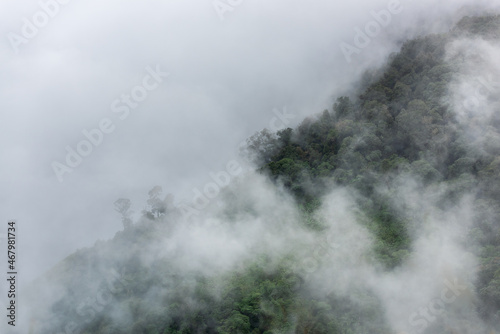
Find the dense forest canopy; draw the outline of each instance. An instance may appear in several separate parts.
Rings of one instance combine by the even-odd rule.
[[[364,75],[361,89],[334,101],[332,108],[304,120],[298,127],[273,132],[264,130],[249,138],[243,153],[255,166],[256,173],[247,173],[228,185],[202,213],[186,219],[185,207],[177,206],[172,196],[163,197],[161,187],[152,188],[142,219],[132,223],[127,198],[114,203],[126,227],[112,239],[74,253],[39,280],[58,287],[34,293],[41,300],[53,302],[48,309],[33,301],[32,330],[36,333],[283,333],[500,333],[500,65],[495,55],[500,55],[500,16],[464,17],[449,33],[426,36],[404,42],[399,53],[392,54],[384,68]]]

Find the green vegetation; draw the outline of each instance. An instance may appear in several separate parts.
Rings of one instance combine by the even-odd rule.
[[[258,171],[289,192],[296,204],[304,230],[321,235],[326,227],[317,215],[325,195],[334,187],[347,187],[355,192],[363,226],[374,235],[373,260],[385,271],[396,271],[413,252],[412,236],[424,214],[394,205],[402,178],[415,180],[422,191],[433,188],[446,190],[435,201],[436,208],[446,210],[455,206],[460,198],[472,192],[474,207],[474,225],[469,232],[468,249],[481,260],[476,285],[478,314],[499,331],[500,310],[500,150],[470,144],[465,127],[455,119],[451,104],[444,99],[462,60],[446,61],[445,54],[446,46],[459,34],[499,39],[500,17],[470,18],[466,17],[449,34],[426,36],[406,42],[398,53],[391,56],[383,73],[366,76],[360,96],[338,97],[332,108],[305,120],[295,129],[288,128],[274,133],[265,130],[249,138],[247,152],[258,165]],[[142,223],[131,225],[127,213],[130,203],[122,200],[116,204],[126,228],[112,240],[72,255],[55,270],[66,278],[67,291],[79,291],[88,286],[87,292],[69,294],[53,306],[52,311],[60,316],[53,326],[64,327],[64,318],[82,317],[74,307],[88,295],[95,295],[104,282],[100,276],[105,268],[114,268],[120,275],[120,287],[111,292],[110,301],[96,311],[87,306],[89,321],[79,325],[82,333],[148,333],[152,334],[207,333],[391,333],[380,300],[368,289],[354,292],[356,299],[332,293],[315,293],[310,285],[302,284],[307,277],[293,252],[272,258],[258,251],[235,268],[211,274],[179,267],[178,260],[189,255],[164,253],[146,264],[141,257],[144,252],[155,253],[159,241],[175,229],[175,214],[170,215],[153,190]],[[240,216],[258,211],[237,201],[236,196],[229,187],[222,195],[232,202],[225,218],[236,221]],[[90,271],[89,278],[79,274],[83,267]],[[115,259],[101,254],[120,254]],[[441,328],[442,334],[452,332]]]

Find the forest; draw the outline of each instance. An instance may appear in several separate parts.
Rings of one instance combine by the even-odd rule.
[[[332,101],[332,107],[303,120],[297,127],[272,132],[265,129],[250,137],[240,154],[255,170],[238,176],[199,214],[186,218],[185,210],[158,186],[151,190],[141,218],[133,222],[129,215],[130,201],[124,198],[114,202],[125,227],[110,240],[97,242],[93,247],[78,250],[41,277],[32,288],[32,333],[146,333],[150,334],[239,333],[338,333],[369,334],[500,333],[500,69],[488,52],[500,48],[500,16],[464,17],[447,33],[423,36],[404,42],[399,52],[392,54],[382,68],[366,72],[351,93]],[[50,301],[50,307],[41,307],[37,300]],[[37,290],[40,285],[54,287]]]

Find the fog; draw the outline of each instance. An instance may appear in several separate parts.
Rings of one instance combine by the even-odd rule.
[[[402,1],[398,7],[389,1],[317,2],[293,1],[242,1],[227,11],[216,9],[211,1],[141,3],[133,1],[72,1],[52,7],[52,15],[27,38],[26,20],[32,22],[46,2],[3,0],[0,15],[0,78],[0,149],[4,158],[1,171],[0,218],[4,224],[0,233],[6,233],[7,220],[15,219],[18,225],[20,289],[77,249],[92,246],[98,240],[108,240],[122,228],[119,214],[114,211],[113,202],[119,198],[131,198],[136,220],[146,202],[148,190],[157,185],[175,196],[175,204],[193,200],[195,189],[202,189],[211,179],[209,174],[225,170],[229,161],[238,160],[238,146],[245,139],[263,128],[294,126],[306,116],[331,108],[335,97],[352,92],[366,70],[378,68],[406,39],[423,34],[447,31],[465,13],[480,13],[500,7],[496,1]],[[365,45],[349,56],[340,48],[343,42],[355,47],[356,27],[364,29],[378,11],[396,7],[387,24]],[[75,167],[65,167],[69,172],[55,172],[54,162],[67,165],[67,147],[75,151],[86,137],[81,131],[91,131],[99,127],[102,135]],[[441,249],[430,236],[415,236],[418,245],[432,254],[426,243],[436,246],[439,252],[460,254],[454,238]],[[476,87],[467,87],[466,82],[457,77],[458,96],[452,97],[458,106]],[[481,42],[463,41],[456,43],[475,43],[491,57],[486,60],[491,65],[498,57],[498,48]],[[374,291],[381,296],[397,288],[388,277],[377,277],[381,282]],[[132,104],[125,103],[123,94],[134,96],[137,86],[148,86],[146,94]],[[217,239],[198,252],[204,254],[222,241]],[[426,301],[440,287],[433,287],[418,303]],[[401,309],[387,300],[388,310]],[[248,250],[249,245],[239,245],[241,255]],[[440,214],[431,213],[430,227]],[[222,234],[219,238],[229,240],[235,236]],[[285,109],[289,117],[279,118]],[[465,268],[475,265],[472,258]],[[418,268],[420,259],[411,262]]]

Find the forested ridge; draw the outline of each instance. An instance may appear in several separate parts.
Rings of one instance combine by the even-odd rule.
[[[473,86],[472,96],[460,96],[475,66],[482,67],[486,61],[463,51],[463,44],[472,39],[498,46],[500,42],[500,16],[464,17],[449,33],[419,37],[405,42],[398,53],[392,54],[382,69],[366,73],[361,80],[360,89],[337,99],[331,109],[305,119],[295,128],[287,128],[274,133],[264,129],[250,138],[241,153],[256,166],[257,175],[243,175],[220,192],[217,206],[207,208],[206,217],[183,219],[183,210],[170,199],[161,200],[161,188],[152,191],[142,218],[133,224],[124,214],[126,228],[109,241],[100,241],[93,247],[75,252],[41,278],[57,285],[56,292],[38,292],[39,298],[51,297],[55,302],[46,310],[33,312],[33,332],[38,333],[264,333],[497,333],[500,329],[500,101],[497,73],[486,72],[478,76],[489,83],[485,88]],[[428,230],[432,241],[433,217],[452,217],[468,206],[470,225],[455,228],[462,232],[453,244],[474,260],[470,291],[430,320],[418,313],[423,301],[403,319],[393,319],[390,299],[369,280],[358,282],[355,274],[347,294],[337,289],[344,282],[342,268],[357,267],[361,274],[396,278],[418,261],[419,244],[417,236]],[[342,207],[348,216],[339,230],[361,239],[333,242],[328,232]],[[212,237],[226,241],[215,259],[205,254],[204,239]],[[201,250],[190,250],[178,235],[187,235],[199,242]],[[232,245],[230,236],[253,239],[243,246]],[[349,229],[351,219],[358,224],[354,232]],[[329,205],[333,205],[333,218],[327,214]],[[454,232],[453,218],[446,222]],[[418,290],[419,286],[408,286],[408,290]],[[344,206],[340,198],[350,198]],[[245,226],[253,222],[260,227]],[[359,262],[350,263],[351,256]]]

